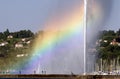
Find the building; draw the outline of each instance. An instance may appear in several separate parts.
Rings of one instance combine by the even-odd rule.
[[[15,48],[22,48],[23,46],[23,44],[21,43],[16,43],[15,46]]]
[[[8,36],[6,37],[10,39],[14,37],[12,35],[8,35],[10,36]]]
[[[29,44],[32,42],[30,41],[25,42],[28,44]]]
[[[113,39],[111,43],[109,44],[113,45],[117,45],[120,46],[120,37]]]
[[[0,42],[0,46],[4,46],[8,44],[8,42],[2,42],[1,44]]]

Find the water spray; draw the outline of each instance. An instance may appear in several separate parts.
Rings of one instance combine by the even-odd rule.
[[[84,75],[86,75],[86,35],[87,33],[86,34],[87,30],[86,32],[87,24],[87,0],[84,0]]]

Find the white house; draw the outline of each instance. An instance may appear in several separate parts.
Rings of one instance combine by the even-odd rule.
[[[8,35],[10,36],[7,36],[7,38],[11,38],[10,39],[14,37],[12,35]]]
[[[15,48],[22,48],[23,46],[24,45],[20,43],[16,43],[15,46]]]
[[[25,42],[28,44],[29,44],[32,42],[30,41]]]
[[[106,43],[109,41],[105,40],[103,41]]]
[[[17,57],[20,58],[18,57],[28,56],[28,54],[17,54],[16,57]]]
[[[27,40],[24,38],[20,39],[24,42]]]
[[[2,42],[1,44],[0,42],[0,46],[4,46],[8,44],[8,42]]]

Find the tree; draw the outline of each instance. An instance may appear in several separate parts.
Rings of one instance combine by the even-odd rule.
[[[5,32],[4,30],[4,35],[7,37],[10,33],[8,29],[7,28]]]
[[[20,31],[12,33],[10,34],[12,34],[14,38],[27,38],[35,36],[34,35],[34,33],[29,30],[20,30]]]
[[[117,36],[120,36],[120,28],[116,33]]]

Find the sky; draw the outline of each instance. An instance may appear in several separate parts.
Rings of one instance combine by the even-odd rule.
[[[76,2],[78,3],[82,0],[78,0],[72,1],[74,0],[69,0],[69,3],[68,0],[0,0],[0,32],[4,31],[8,28],[11,31],[17,31],[27,29],[25,30],[29,29],[33,31],[34,32],[36,32],[44,28],[45,25],[44,25],[47,20],[51,17],[57,13],[58,13],[62,10],[60,10],[58,6],[60,6],[61,4],[62,9],[65,9],[61,11],[67,11],[67,7],[73,6],[69,4]],[[119,6],[120,0],[113,0],[111,9],[109,18],[108,18],[106,22],[103,26],[104,26],[103,29],[110,29],[117,30],[119,28],[120,24],[119,19],[120,21],[120,9],[119,11],[120,4]],[[105,2],[110,0],[100,0],[103,2],[101,3],[106,3],[106,5],[110,5]],[[106,7],[105,5],[104,7]]]
[[[104,29],[109,30],[113,30],[118,31],[116,30],[120,29],[120,7],[119,3],[120,5],[120,0],[113,0],[113,1],[112,5],[113,3],[111,10],[109,18],[108,18],[106,23],[103,28]]]
[[[44,28],[44,25],[49,18],[56,14],[61,12],[61,11],[61,9],[62,9],[64,10],[62,10],[62,11],[67,11],[67,8],[71,6],[70,4],[77,2],[80,3],[81,0],[69,0],[69,2],[66,0],[0,0],[0,28],[1,28],[0,31],[3,31],[7,29],[7,28],[11,31],[16,31],[24,29],[29,29],[33,31],[34,32],[38,31],[39,30]],[[62,7],[60,10],[58,6]],[[61,3],[63,5],[60,5]],[[63,9],[63,8],[66,8],[64,9]]]
[[[16,31],[24,29],[29,29],[33,31],[38,31],[38,28],[42,28],[41,29],[45,26],[43,26],[45,19],[46,21],[48,16],[52,14],[53,10],[55,7],[57,3],[56,2],[58,1],[54,0],[54,2],[49,0],[0,0],[0,29],[1,27],[0,31],[3,31],[7,29],[7,28],[11,31]]]

